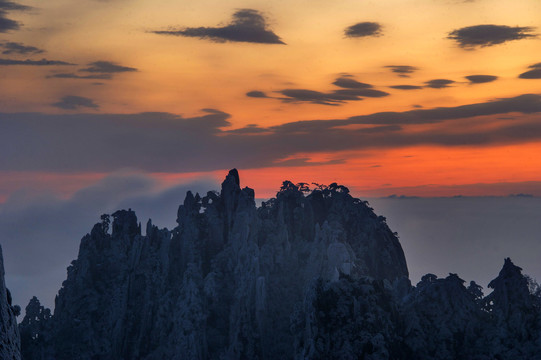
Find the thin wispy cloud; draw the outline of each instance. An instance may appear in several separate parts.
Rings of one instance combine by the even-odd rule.
[[[332,84],[340,88],[338,89],[325,92],[315,90],[298,88],[283,89],[275,92],[283,96],[271,97],[262,95],[262,91],[251,91],[245,95],[252,97],[256,97],[273,99],[277,99],[287,103],[308,103],[320,105],[337,106],[353,101],[360,101],[366,98],[376,98],[388,96],[391,94],[380,90],[374,89],[371,84],[363,83],[356,80],[351,75],[342,75],[335,80]]]
[[[344,102],[345,98],[331,93],[325,93],[313,90],[305,89],[287,89],[279,91],[279,93],[286,97],[281,99],[285,102],[308,102],[314,104],[325,105],[329,105],[336,106]],[[356,100],[362,100],[357,97]]]
[[[2,54],[6,55],[17,54],[26,55],[35,54],[39,54],[44,52],[44,50],[38,48],[33,46],[28,46],[21,43],[15,42],[6,42],[4,43],[0,43],[0,48],[3,48]]]
[[[70,79],[85,79],[104,80],[108,80],[112,79],[112,75],[107,73],[103,74],[80,75],[73,73],[55,73],[57,74],[52,74],[47,76],[47,78],[51,78]]]
[[[107,61],[98,61],[89,63],[87,68],[80,69],[79,71],[83,72],[98,73],[106,73],[110,74],[115,73],[130,72],[134,72],[138,71],[136,68],[124,66],[118,64],[113,62]]]
[[[381,97],[388,96],[390,93],[372,89],[351,89],[335,90],[327,93],[305,89],[285,89],[278,92],[286,97],[280,99],[285,102],[306,102],[323,105],[332,105],[334,106],[342,104],[349,101],[359,101],[366,97]]]
[[[188,27],[175,30],[167,30],[153,31],[153,33],[163,35],[168,35],[206,39],[216,42],[242,42],[266,44],[285,44],[278,35],[269,29],[266,19],[263,14],[256,10],[250,9],[240,9],[235,12],[232,17],[232,21],[228,25],[219,27]]]
[[[398,76],[403,77],[408,77],[413,73],[419,69],[416,67],[408,65],[386,65],[388,66],[384,66],[384,67],[389,69],[394,73],[398,74]]]
[[[257,124],[249,124],[245,126],[246,127],[230,130],[226,130],[224,131],[228,134],[246,135],[250,135],[266,133],[269,133],[269,129],[261,127]]]
[[[86,68],[79,69],[77,73],[57,73],[47,76],[47,78],[72,79],[99,80],[111,80],[114,75],[121,73],[137,72],[138,69],[131,67],[124,66],[117,63],[101,60],[103,61],[98,61],[89,63]]]
[[[28,59],[24,60],[8,59],[0,59],[0,66],[15,66],[19,65],[28,66],[50,66],[63,65],[61,66],[68,65],[75,65],[77,64],[69,63],[64,61],[43,59],[39,60],[34,60]]]
[[[57,102],[52,104],[52,106],[62,109],[67,110],[76,110],[80,108],[85,108],[98,109],[99,105],[95,103],[92,99],[84,97],[78,96],[70,95],[68,96],[64,96],[61,100]]]

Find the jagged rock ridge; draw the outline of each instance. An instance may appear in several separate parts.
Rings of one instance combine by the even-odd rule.
[[[284,182],[276,197],[256,208],[253,189],[240,187],[239,173],[232,169],[224,181],[220,192],[208,192],[204,197],[189,192],[178,210],[177,225],[173,230],[159,229],[148,220],[144,237],[133,210],[121,210],[112,214],[113,222],[105,215],[81,241],[78,258],[68,267],[68,276],[57,296],[53,316],[32,298],[21,326],[24,359],[31,359],[409,359],[447,359],[460,358],[491,359],[496,355],[512,360],[517,346],[526,349],[519,353],[533,355],[540,342],[538,298],[530,294],[519,270],[509,261],[493,284],[494,292],[484,299],[475,283],[466,289],[456,274],[442,280],[428,274],[415,288],[410,285],[404,255],[398,240],[385,223],[385,218],[375,215],[367,203],[352,197],[346,187],[335,184],[308,189],[307,185]]]
[[[296,359],[410,359],[425,360],[442,359],[508,360],[521,359],[541,360],[541,295],[537,284],[535,294],[528,291],[527,278],[521,274],[521,269],[507,259],[499,275],[490,285],[494,291],[484,298],[480,286],[472,282],[465,288],[463,280],[453,273],[442,280],[431,274],[425,275],[415,288],[404,282],[390,289],[385,287],[382,282],[360,278],[356,280],[343,274],[337,282],[317,282],[306,299],[303,308],[292,320],[296,337]]]
[[[405,259],[397,238],[389,229],[382,217],[377,217],[365,203],[350,196],[346,188],[335,184],[309,191],[286,181],[277,196],[256,209],[253,189],[241,188],[238,172],[233,169],[225,179],[220,193],[210,192],[203,197],[189,192],[178,211],[177,227],[171,231],[157,228],[149,220],[144,237],[133,210],[122,210],[113,214],[112,231],[108,217],[104,217],[81,242],[78,259],[68,268],[68,277],[57,295],[48,344],[57,359],[85,358],[120,359],[146,358],[151,359],[174,358],[180,354],[190,359],[223,358],[277,358],[293,354],[293,338],[289,331],[290,317],[312,280],[319,277],[330,281],[342,273],[355,277],[366,276],[391,282],[408,275]]]
[[[20,308],[11,304],[11,296],[9,291],[5,285],[3,258],[2,249],[0,245],[0,359],[5,360],[17,360],[21,359],[20,346],[20,340],[16,317],[20,312]]]

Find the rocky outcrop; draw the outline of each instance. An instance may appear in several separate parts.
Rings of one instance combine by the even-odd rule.
[[[331,281],[343,273],[355,278],[366,276],[390,283],[408,275],[405,259],[399,243],[382,218],[375,215],[365,202],[352,197],[345,187],[334,184],[308,191],[304,185],[285,182],[276,197],[256,208],[253,189],[241,188],[238,171],[231,170],[224,181],[220,192],[209,192],[203,196],[189,192],[178,211],[177,226],[174,230],[158,229],[149,220],[144,236],[133,210],[122,210],[112,214],[112,223],[107,215],[82,239],[78,257],[68,269],[68,276],[57,296],[48,334],[43,334],[55,359],[152,359],[175,358],[198,359],[220,358],[227,359],[270,359],[291,357],[293,353],[293,337],[290,331],[290,317],[315,278]]]
[[[398,281],[392,286],[385,286],[385,282],[364,278],[354,279],[346,275],[341,275],[338,281],[327,282],[317,281],[307,295],[301,308],[292,316],[292,328],[295,335],[295,347],[296,359],[408,359],[431,360],[464,359],[488,360],[541,359],[541,296],[528,292],[527,277],[507,258],[500,274],[490,285],[495,290],[484,298],[480,287],[473,282],[467,287],[455,273],[443,279],[429,273],[413,288],[404,279]]]
[[[2,250],[0,246],[0,359],[11,360],[17,360],[21,359],[20,346],[20,340],[16,317],[20,311],[20,307],[12,305],[10,292],[5,286],[3,258]]]
[[[37,359],[46,358],[45,354],[51,353],[51,321],[51,313],[49,309],[44,308],[36,297],[33,297],[30,301],[25,310],[25,316],[23,320],[19,325],[20,330],[22,355],[23,359]]]
[[[484,299],[485,309],[491,313],[494,326],[487,331],[487,343],[500,358],[513,359],[541,359],[541,296],[532,294],[529,290],[528,280],[522,273],[522,269],[514,264],[508,257],[497,278],[491,281],[488,286],[494,290]]]
[[[334,184],[309,189],[307,185],[284,182],[276,197],[256,208],[253,189],[241,188],[238,171],[230,170],[219,192],[212,191],[202,196],[188,192],[177,214],[177,226],[171,230],[158,228],[148,221],[145,236],[134,212],[130,209],[104,216],[81,241],[78,258],[68,267],[68,276],[57,296],[53,316],[33,298],[21,325],[25,359],[41,360],[140,359],[401,359],[492,359],[536,358],[541,340],[539,296],[530,293],[521,270],[507,261],[499,277],[493,281],[494,292],[485,299],[479,286],[473,283],[467,288],[456,274],[441,280],[429,274],[415,287],[411,286],[403,252],[396,236],[388,227],[384,218],[375,214],[366,202],[352,197],[346,187]]]

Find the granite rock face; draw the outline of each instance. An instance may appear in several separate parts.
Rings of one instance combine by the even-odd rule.
[[[22,359],[35,359],[44,358],[44,355],[51,352],[50,334],[51,316],[50,310],[43,307],[38,300],[34,295],[25,309],[25,316],[23,320],[19,325],[20,330]]]
[[[472,281],[468,287],[455,273],[441,279],[429,273],[413,288],[404,280],[397,281],[392,287],[386,286],[384,282],[365,278],[354,279],[346,275],[341,275],[338,281],[327,282],[317,281],[306,297],[303,306],[292,319],[292,329],[295,336],[295,359],[408,359],[429,360],[464,359],[487,360],[541,359],[541,293],[529,291],[527,277],[521,274],[521,269],[507,259],[499,275],[490,285],[494,291],[484,298],[480,287]]]
[[[19,330],[17,325],[16,316],[20,312],[20,308],[11,304],[11,295],[8,289],[6,288],[4,279],[5,275],[4,270],[2,250],[0,246],[0,359],[7,360],[17,360],[21,359]]]
[[[57,296],[53,315],[35,299],[31,300],[20,328],[25,359],[63,360],[164,359],[431,359],[538,359],[541,352],[541,295],[530,292],[528,281],[517,267],[507,259],[501,273],[491,284],[495,290],[485,298],[475,282],[466,288],[460,278],[453,274],[442,280],[428,273],[416,287],[410,285],[404,254],[396,236],[387,226],[384,217],[375,215],[367,203],[352,197],[346,187],[334,184],[309,189],[307,185],[284,182],[276,197],[256,208],[253,189],[241,188],[238,171],[230,170],[219,192],[211,191],[203,196],[189,192],[178,210],[176,227],[171,230],[158,228],[148,220],[144,236],[134,212],[129,209],[104,216],[81,241],[78,258],[68,267],[68,276]]]
[[[390,283],[408,275],[404,254],[396,237],[388,228],[383,218],[375,215],[365,202],[352,198],[345,187],[334,184],[308,191],[305,186],[285,182],[276,197],[256,208],[253,189],[241,188],[238,171],[231,170],[224,181],[220,192],[209,192],[203,196],[189,192],[178,211],[177,226],[174,230],[158,229],[148,220],[145,236],[133,210],[122,210],[112,214],[112,223],[107,215],[82,239],[78,257],[68,269],[68,276],[56,298],[54,314],[42,336],[48,348],[38,356],[60,359],[161,359],[166,358],[205,359],[262,359],[289,358],[294,354],[293,337],[290,331],[290,318],[314,279],[319,278],[331,281],[343,273],[356,278],[366,276]],[[32,317],[41,316],[34,308]]]

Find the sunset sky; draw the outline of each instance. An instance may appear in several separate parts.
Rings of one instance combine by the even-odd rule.
[[[197,1],[136,1],[0,0],[0,201],[22,187],[39,187],[67,195],[120,169],[143,172],[165,186],[190,177],[205,176],[221,177],[224,170],[237,166],[260,197],[271,197],[285,176],[293,181],[340,182],[365,195],[384,196],[396,193],[421,196],[541,194],[541,124],[538,117],[541,110],[541,2],[529,0],[429,0],[341,1],[297,0],[283,1],[211,0]]]
[[[541,2],[536,0],[273,0],[186,0],[0,0],[0,212],[9,224],[27,223],[39,213],[51,221],[70,222],[76,203],[93,200],[92,213],[127,203],[122,198],[144,194],[178,194],[196,182],[217,187],[227,170],[234,167],[240,170],[243,184],[254,188],[258,199],[273,197],[283,180],[346,184],[359,197],[414,196],[427,197],[541,195]],[[95,220],[79,219],[85,230],[75,227],[70,235],[75,244]],[[75,258],[76,246],[71,244],[64,257]],[[64,262],[53,270],[64,276]],[[6,267],[15,269],[14,259],[6,259]],[[20,241],[16,234],[3,243]]]

